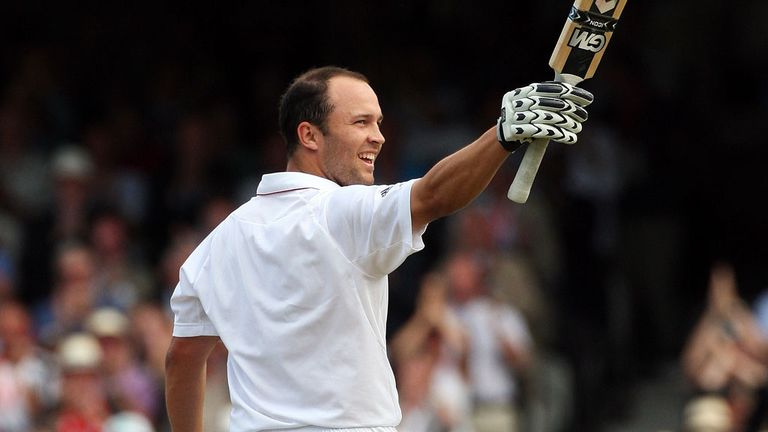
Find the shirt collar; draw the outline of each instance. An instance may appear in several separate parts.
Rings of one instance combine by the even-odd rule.
[[[263,175],[257,189],[257,195],[262,195],[271,194],[301,189],[308,189],[328,190],[341,187],[334,182],[325,178],[301,172],[280,172]]]

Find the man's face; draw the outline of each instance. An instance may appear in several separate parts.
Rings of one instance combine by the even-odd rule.
[[[319,148],[321,162],[325,177],[343,186],[358,184],[371,185],[374,181],[374,162],[385,140],[379,127],[383,118],[376,94],[367,83],[348,77],[338,76],[329,80],[328,97],[334,108],[326,120],[327,133],[323,134],[323,144]]]

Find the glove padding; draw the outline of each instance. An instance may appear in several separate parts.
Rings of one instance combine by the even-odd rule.
[[[583,108],[592,103],[594,96],[586,90],[564,83],[551,81],[542,83],[535,83],[506,93],[502,99],[501,114],[497,124],[497,138],[506,149],[516,148],[522,143],[526,143],[539,138],[544,138],[571,145],[577,141],[577,135],[582,129],[582,123],[588,119],[588,112]]]

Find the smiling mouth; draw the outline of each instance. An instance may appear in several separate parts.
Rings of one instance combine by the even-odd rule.
[[[366,153],[362,153],[358,154],[358,157],[367,164],[372,165],[373,165],[376,158],[376,153],[367,152]]]

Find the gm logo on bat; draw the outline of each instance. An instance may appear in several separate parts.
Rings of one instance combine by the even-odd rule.
[[[595,33],[583,28],[575,28],[569,41],[568,45],[573,48],[577,48],[597,53],[605,47],[606,43],[606,39],[605,34],[599,33]]]

